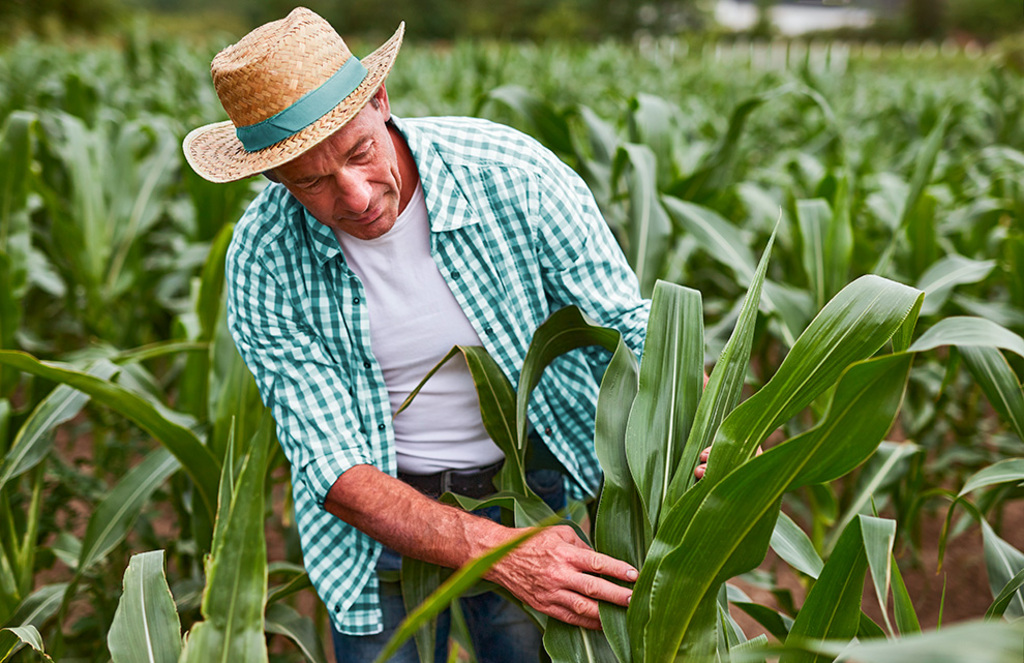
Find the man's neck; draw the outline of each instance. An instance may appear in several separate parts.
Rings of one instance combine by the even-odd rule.
[[[401,177],[401,186],[399,206],[399,213],[403,212],[411,199],[419,182],[419,174],[411,151],[402,134],[392,123],[388,121],[387,128],[397,155],[399,172]]]

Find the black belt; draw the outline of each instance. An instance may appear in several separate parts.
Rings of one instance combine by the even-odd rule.
[[[436,499],[446,492],[450,492],[478,499],[488,496],[496,492],[493,481],[503,464],[504,459],[489,466],[464,470],[450,470],[428,475],[417,475],[399,472],[398,478],[430,497]]]

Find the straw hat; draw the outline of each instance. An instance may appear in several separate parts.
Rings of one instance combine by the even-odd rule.
[[[231,120],[196,128],[183,140],[183,150],[187,161],[199,175],[212,182],[227,182],[242,179],[291,161],[324,140],[351,120],[373,96],[389,72],[402,42],[404,22],[386,43],[361,60],[353,56],[347,45],[327,21],[308,9],[300,7],[293,10],[286,18],[263,25],[216,55],[211,64],[212,77],[219,99]]]

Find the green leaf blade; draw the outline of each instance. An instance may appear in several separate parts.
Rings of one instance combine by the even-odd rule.
[[[179,617],[164,574],[164,550],[134,554],[124,575],[124,589],[107,637],[107,644],[114,663],[135,663],[141,661],[152,663],[177,663],[182,647]]]

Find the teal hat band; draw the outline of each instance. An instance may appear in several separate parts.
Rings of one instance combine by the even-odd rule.
[[[351,56],[326,82],[304,95],[290,106],[269,118],[255,124],[240,127],[236,127],[236,135],[248,152],[254,152],[270,146],[295,134],[322,117],[334,108],[360,85],[368,73],[366,68],[355,56]]]

